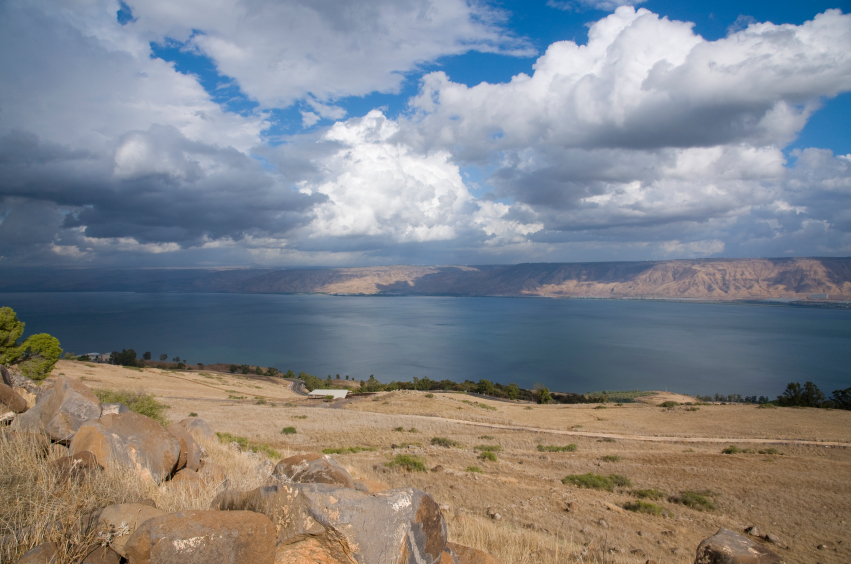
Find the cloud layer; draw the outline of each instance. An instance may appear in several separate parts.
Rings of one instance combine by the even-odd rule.
[[[397,91],[405,77],[439,58],[473,50],[529,56],[528,43],[505,28],[507,15],[484,4],[456,0],[358,3],[217,1],[213,4],[128,3],[134,20],[117,21],[118,2],[103,0],[62,3],[13,0],[0,5],[0,196],[0,260],[8,264],[141,264],[145,265],[451,263],[633,259],[708,256],[847,255],[851,250],[851,158],[819,147],[783,153],[824,99],[851,90],[851,17],[831,10],[800,26],[753,23],[712,43],[693,33],[692,25],[624,5],[591,26],[586,46],[567,41],[551,44],[529,75],[519,74],[506,83],[465,86],[438,72],[425,75],[406,112],[394,117],[379,109],[349,119],[337,103],[348,96]],[[171,41],[210,58],[259,108],[239,114],[224,110],[195,78],[152,56],[151,44]],[[305,128],[329,118],[334,125],[267,144],[268,110],[300,104]]]

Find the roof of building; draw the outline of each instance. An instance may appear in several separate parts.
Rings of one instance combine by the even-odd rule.
[[[317,396],[321,397],[328,396],[332,396],[336,399],[345,399],[348,393],[348,390],[330,389],[314,389],[313,391],[309,392],[308,396]]]

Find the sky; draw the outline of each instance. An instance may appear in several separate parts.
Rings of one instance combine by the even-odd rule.
[[[479,1],[475,0],[127,0],[0,0],[0,266],[143,267],[280,267],[654,260],[714,257],[850,256],[851,250],[851,0],[812,1],[576,0]]]

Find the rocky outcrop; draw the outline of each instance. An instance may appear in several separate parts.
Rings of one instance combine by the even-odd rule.
[[[178,439],[180,446],[180,453],[176,468],[178,470],[185,468],[194,471],[200,470],[202,453],[201,449],[193,437],[185,427],[179,424],[173,424],[166,428],[168,432]]]
[[[411,488],[394,489],[371,495],[346,488],[340,488],[324,484],[285,484],[260,488],[247,492],[225,491],[214,499],[212,507],[224,510],[248,510],[263,513],[271,519],[278,531],[278,544],[283,545],[301,542],[311,537],[315,538],[313,545],[332,555],[339,553],[339,547],[356,562],[363,564],[396,564],[406,562],[433,564],[439,562],[447,541],[446,525],[438,504],[428,493]]]
[[[97,420],[101,415],[101,405],[96,396],[82,383],[59,375],[52,386],[44,388],[39,394],[35,406],[16,418],[12,425],[14,429],[33,432],[43,431],[54,441],[67,443],[84,424]]]
[[[143,415],[131,412],[117,415],[112,414],[104,416],[98,421],[87,423],[81,427],[70,443],[70,455],[89,450],[102,467],[114,462],[135,469],[142,475],[148,477],[158,483],[171,475],[177,464],[180,453],[180,442],[155,421]]]
[[[272,564],[275,560],[275,542],[274,527],[267,516],[251,511],[235,511],[225,512],[209,510],[193,510],[174,513],[146,520],[130,537],[124,547],[127,559],[133,564]]]
[[[271,477],[280,482],[329,484],[335,486],[347,488],[354,488],[354,481],[348,471],[333,460],[329,456],[315,453],[292,456],[282,460],[277,464]]]
[[[784,560],[777,554],[741,535],[727,529],[721,528],[716,534],[702,541],[697,550],[694,564],[785,564]]]

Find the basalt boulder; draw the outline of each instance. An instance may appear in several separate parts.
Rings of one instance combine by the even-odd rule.
[[[176,470],[187,468],[194,471],[200,470],[202,452],[200,447],[193,437],[185,427],[179,424],[171,424],[166,430],[177,438],[180,444],[180,452]]]
[[[501,560],[486,552],[452,542],[447,542],[446,550],[453,559],[456,564],[502,564]]]
[[[88,388],[78,381],[60,375],[52,384],[40,391],[35,406],[16,418],[13,424],[13,428],[24,431],[34,432],[45,431],[54,441],[68,443],[83,424],[97,420],[101,415],[101,405],[98,399]]]
[[[71,441],[70,452],[71,456],[83,451],[90,451],[102,467],[113,462],[134,469],[142,476],[151,478],[158,483],[171,475],[177,463],[180,452],[180,442],[153,419],[140,414],[130,413],[105,415],[98,421],[90,422],[83,425]]]
[[[212,507],[224,510],[248,510],[261,512],[271,519],[278,531],[278,544],[283,545],[304,541],[315,536],[315,545],[332,555],[346,554],[359,564],[437,564],[441,560],[447,541],[446,523],[436,502],[428,493],[412,488],[393,489],[371,495],[348,488],[339,488],[325,484],[284,484],[259,488],[246,492],[226,491],[215,498]]]
[[[180,425],[196,438],[211,440],[215,440],[216,436],[211,427],[202,419],[195,417],[191,418],[187,418],[180,421],[177,425]]]
[[[272,476],[278,482],[329,484],[339,487],[354,488],[354,480],[348,471],[326,455],[315,453],[296,455],[281,460],[274,469]]]
[[[140,525],[127,541],[124,547],[126,557],[131,564],[273,564],[275,557],[275,529],[268,517],[259,513],[248,511],[236,511],[190,510],[152,518]]]
[[[23,413],[28,409],[26,400],[11,387],[4,383],[0,383],[0,401],[5,405],[13,412],[18,414]]]
[[[145,504],[133,503],[129,504],[117,504],[106,507],[101,510],[98,517],[97,528],[101,531],[107,533],[110,539],[109,546],[122,557],[126,557],[125,545],[135,531],[145,522],[150,519],[167,515],[163,511]]]
[[[780,556],[761,545],[728,529],[720,528],[716,534],[702,541],[697,550],[694,564],[786,564]]]

